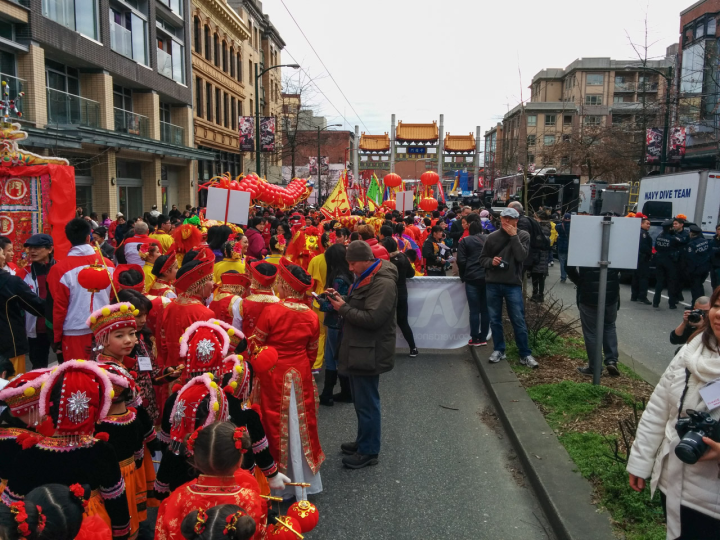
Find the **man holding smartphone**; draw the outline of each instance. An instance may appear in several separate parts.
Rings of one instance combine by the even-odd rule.
[[[349,376],[358,422],[358,433],[356,441],[342,444],[340,449],[345,455],[342,462],[346,467],[356,469],[377,464],[381,440],[381,414],[379,388],[379,375],[394,368],[396,329],[397,284],[398,272],[392,262],[374,258],[372,248],[363,240],[355,240],[348,245],[346,256],[349,268],[356,278],[346,297],[342,297],[331,287],[324,292],[333,307],[343,319],[342,337],[339,349],[338,373]]]
[[[500,213],[501,229],[490,234],[485,242],[480,258],[480,265],[486,269],[486,293],[494,350],[489,359],[492,364],[506,359],[502,319],[503,298],[505,300],[508,314],[512,324],[516,343],[520,353],[520,363],[532,368],[538,368],[538,363],[532,356],[528,341],[528,334],[525,320],[522,287],[523,263],[526,259],[530,248],[530,235],[517,227],[520,215],[515,208],[506,208]]]

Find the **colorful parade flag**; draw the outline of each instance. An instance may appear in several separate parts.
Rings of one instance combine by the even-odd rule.
[[[341,176],[338,180],[333,190],[326,200],[325,203],[321,209],[321,211],[326,218],[331,219],[346,215],[350,215],[351,209],[347,192],[343,178]]]
[[[382,202],[382,194],[377,177],[373,174],[372,178],[368,187],[366,194],[368,201],[372,201],[377,206],[381,206]]]

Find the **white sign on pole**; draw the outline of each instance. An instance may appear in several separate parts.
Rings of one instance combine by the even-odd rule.
[[[396,208],[399,212],[412,211],[414,204],[414,197],[412,191],[404,191],[396,193]]]
[[[218,188],[208,188],[208,192],[206,214],[206,219],[232,223],[239,225],[246,225],[248,222],[248,218],[250,202],[250,193],[242,191],[229,190]]]
[[[577,215],[572,217],[569,243],[568,266],[597,267],[601,259],[603,216],[581,216]],[[608,254],[609,268],[622,269],[637,269],[637,264],[641,219],[633,218],[613,217],[610,227],[609,256]]]

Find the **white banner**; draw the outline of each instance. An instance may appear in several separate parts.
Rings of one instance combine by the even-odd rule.
[[[464,285],[458,277],[415,277],[407,280],[409,316],[409,323],[412,329],[417,348],[444,349],[453,349],[466,346],[470,338],[469,311]],[[396,342],[396,347],[409,348],[398,327]]]

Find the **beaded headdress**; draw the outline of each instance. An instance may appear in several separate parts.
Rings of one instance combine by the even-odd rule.
[[[116,304],[108,305],[92,313],[85,324],[93,331],[96,343],[105,344],[109,333],[115,330],[127,327],[136,328],[135,316],[140,313],[133,305],[127,302],[124,302]]]
[[[25,414],[29,414],[29,420],[28,425],[32,427],[38,423],[39,419],[38,411],[42,384],[47,380],[50,369],[45,368],[28,372],[17,376],[8,383],[0,392],[0,401],[5,403],[14,417],[18,417]]]
[[[218,376],[222,360],[227,356],[230,345],[230,338],[227,332],[219,325],[204,321],[198,321],[187,328],[180,339],[180,356],[186,359],[186,368],[183,373],[184,380],[209,372],[216,376]]]

